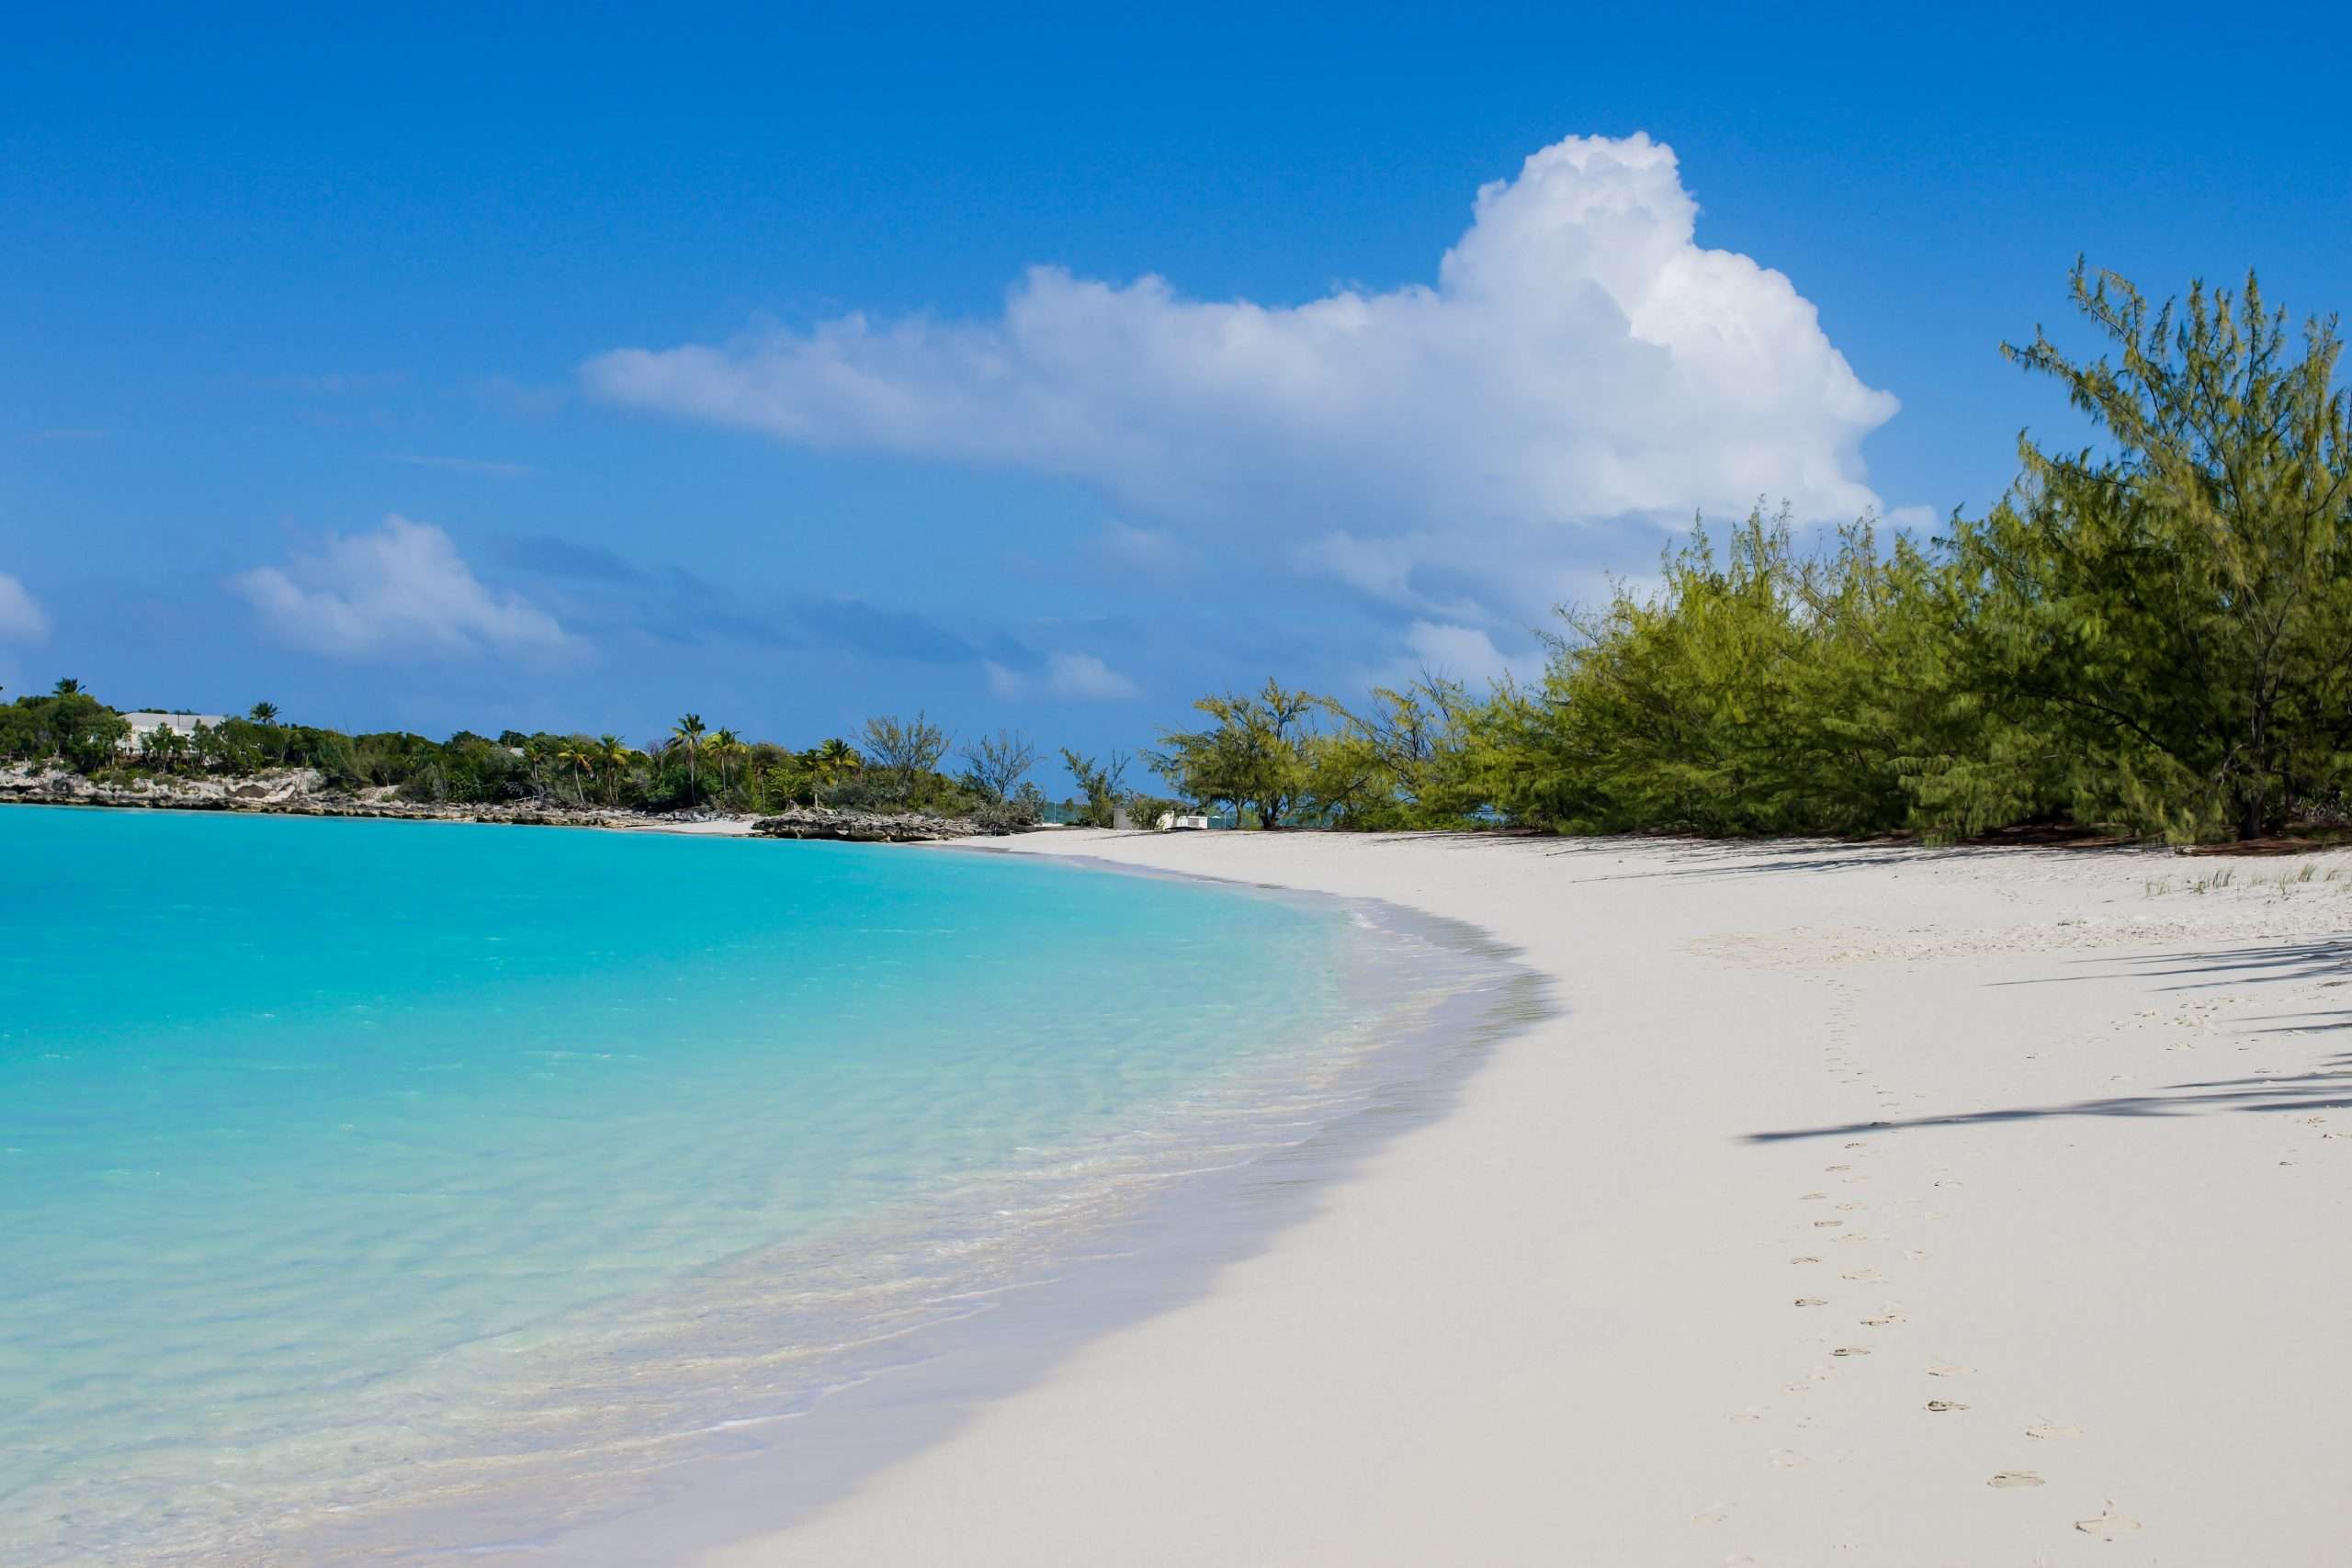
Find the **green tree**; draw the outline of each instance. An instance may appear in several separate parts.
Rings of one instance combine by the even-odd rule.
[[[1124,791],[1125,773],[1131,759],[1114,750],[1104,761],[1084,756],[1069,748],[1061,748],[1060,754],[1085,803],[1083,825],[1105,829],[1114,828]]]
[[[963,751],[966,767],[962,781],[966,787],[990,803],[1002,803],[1011,798],[1021,781],[1035,764],[1036,750],[1027,738],[1016,732],[1000,731],[994,738],[983,738]]]
[[[1254,811],[1261,827],[1275,829],[1309,788],[1318,739],[1312,728],[1312,715],[1329,708],[1326,701],[1303,691],[1288,690],[1271,678],[1257,694],[1207,695],[1193,705],[1216,722],[1203,730],[1162,732],[1161,750],[1150,755],[1151,766],[1187,800]]]
[[[748,750],[732,728],[721,728],[714,733],[707,744],[707,749],[720,769],[722,795],[732,788],[732,769],[735,760]]]
[[[175,772],[180,761],[189,750],[189,739],[169,726],[161,726],[145,733],[141,742],[141,750],[145,760],[166,773]]]
[[[617,736],[607,733],[598,738],[594,750],[595,764],[603,775],[607,806],[617,806],[619,786],[630,765],[640,754],[625,744]]]
[[[692,809],[697,796],[699,758],[706,733],[704,721],[698,714],[689,713],[683,716],[673,728],[672,740],[674,746],[683,750],[686,761],[688,788],[688,808]]]
[[[555,761],[571,776],[575,803],[584,807],[587,782],[594,776],[599,754],[596,743],[581,737],[573,737],[565,740],[554,753]]]
[[[1460,827],[1485,802],[1472,773],[1473,723],[1480,709],[1461,683],[1426,671],[1419,680],[1401,688],[1375,688],[1362,709],[1330,708],[1341,728],[1317,750],[1310,773],[1308,794],[1339,825],[1372,829]]]
[[[2053,453],[2021,438],[2024,472],[2012,502],[1955,530],[1954,553],[1979,590],[1960,628],[1978,686],[2052,725],[2070,752],[2077,815],[2111,816],[2180,840],[2227,832],[2252,839],[2278,828],[2299,795],[2344,789],[2352,775],[2352,438],[2347,438],[2347,394],[2334,385],[2341,347],[2334,318],[2305,322],[2297,353],[2284,311],[2268,312],[2251,274],[2241,295],[2193,286],[2183,308],[2151,309],[2127,280],[2077,265],[2071,282],[2075,303],[2108,340],[2109,356],[2074,360],[2044,335],[2004,352],[2025,370],[2056,378],[2108,440],[2107,449]]]
[[[837,737],[829,739],[803,755],[811,805],[816,805],[821,793],[861,770],[864,762],[863,755],[846,739]]]
[[[926,784],[951,746],[951,738],[921,711],[910,722],[890,715],[868,719],[865,727],[862,750],[867,768],[881,775],[891,799],[901,804],[916,804],[919,786]]]

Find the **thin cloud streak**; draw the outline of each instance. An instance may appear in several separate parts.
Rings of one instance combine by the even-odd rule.
[[[511,479],[536,476],[537,470],[526,465],[514,462],[480,459],[448,456],[398,454],[382,454],[381,460],[404,465],[431,468],[503,479]]]

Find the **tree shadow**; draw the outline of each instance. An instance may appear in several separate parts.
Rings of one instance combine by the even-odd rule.
[[[2158,1118],[2224,1111],[2266,1112],[2352,1109],[2352,1052],[2335,1055],[2309,1071],[2293,1075],[2263,1075],[2172,1085],[2148,1094],[1895,1120],[1856,1122],[1835,1125],[1748,1134],[1741,1142],[1766,1144],[1826,1137],[2078,1117]]]
[[[2115,955],[2100,954],[2066,961],[2078,973],[1987,982],[2001,987],[2053,985],[2108,979],[2127,973],[2151,979],[2180,981],[2153,987],[2160,991],[2177,991],[2268,983],[2304,981],[2352,983],[2352,940],[2341,938],[2198,952]]]

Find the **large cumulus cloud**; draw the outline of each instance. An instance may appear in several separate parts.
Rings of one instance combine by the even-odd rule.
[[[832,319],[807,332],[763,330],[726,344],[614,350],[583,367],[588,389],[607,400],[762,431],[796,443],[1017,466],[1091,481],[1125,507],[1191,526],[1291,530],[1295,536],[1526,525],[1742,507],[1760,494],[1787,499],[1805,516],[1849,516],[1872,505],[1858,444],[1895,412],[1894,399],[1860,382],[1788,278],[1741,255],[1696,243],[1697,209],[1668,146],[1641,136],[1568,139],[1530,156],[1517,176],[1479,191],[1470,228],[1440,261],[1436,283],[1374,292],[1347,288],[1299,306],[1190,300],[1158,276],[1118,286],[1038,266],[1012,288],[1001,318],[978,321]]]

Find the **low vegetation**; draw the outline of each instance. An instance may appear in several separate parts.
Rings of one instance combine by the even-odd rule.
[[[978,742],[963,755],[963,773],[948,774],[950,739],[922,716],[869,720],[863,747],[838,737],[797,750],[709,727],[698,714],[684,715],[664,739],[640,750],[612,735],[503,732],[493,738],[463,731],[439,741],[407,732],[352,733],[282,721],[274,704],[256,704],[247,715],[179,730],[150,729],[133,749],[124,716],[67,679],[46,695],[20,697],[0,709],[0,760],[62,766],[102,784],[213,778],[242,779],[296,770],[314,772],[324,790],[352,795],[377,794],[420,805],[498,806],[521,804],[647,812],[709,811],[759,815],[801,805],[970,818],[996,827],[1033,825],[1050,809],[1041,791],[1028,778],[1036,751],[1023,738],[1007,733]]]
[[[1493,820],[1563,831],[1675,830],[1715,835],[1909,830],[1949,840],[2007,825],[2064,819],[2181,841],[2260,838],[2298,823],[2343,821],[2352,781],[2352,455],[2335,321],[2308,322],[2298,342],[2250,278],[2243,293],[2192,289],[2184,306],[2151,309],[2129,283],[2077,267],[2073,299],[2109,343],[2107,357],[2076,363],[2041,335],[2007,354],[2025,370],[2058,379],[2104,445],[2056,453],[2022,441],[2022,474],[2003,503],[1924,540],[1858,524],[1808,547],[1761,510],[1718,536],[1702,527],[1663,561],[1661,586],[1560,615],[1541,680],[1500,685],[1478,700],[1438,679],[1375,694],[1361,713],[1282,687],[1202,701],[1204,728],[1166,733],[1152,765],[1187,797],[1226,803],[1267,826],[1306,819],[1363,827],[1450,827]]]

